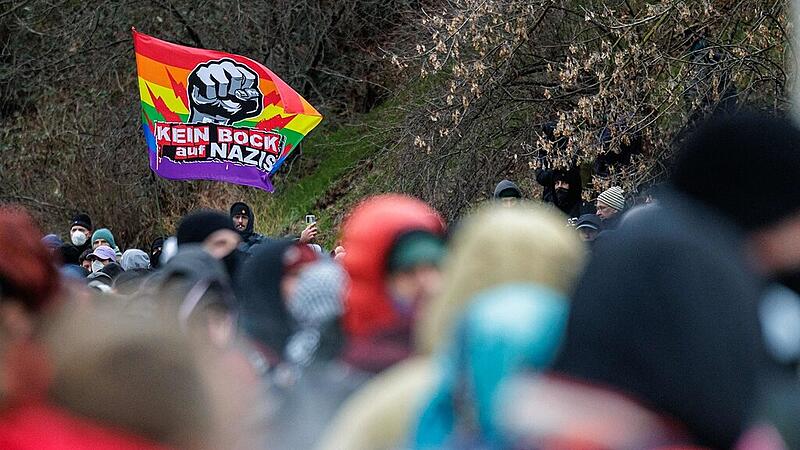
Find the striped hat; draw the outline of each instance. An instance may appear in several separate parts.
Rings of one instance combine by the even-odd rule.
[[[621,211],[625,209],[625,203],[624,190],[617,186],[612,186],[612,187],[603,192],[596,199],[615,209],[618,211]]]

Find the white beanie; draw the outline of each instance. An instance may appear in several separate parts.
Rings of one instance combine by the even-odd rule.
[[[618,211],[621,211],[625,209],[625,203],[624,190],[617,186],[612,186],[612,187],[603,192],[598,196],[598,200],[615,209]]]

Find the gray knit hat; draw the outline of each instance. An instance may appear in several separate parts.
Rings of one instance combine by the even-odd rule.
[[[597,200],[601,201],[607,205],[617,210],[617,211],[621,211],[625,209],[625,203],[624,190],[617,186],[612,186],[612,187],[603,192],[598,196]]]

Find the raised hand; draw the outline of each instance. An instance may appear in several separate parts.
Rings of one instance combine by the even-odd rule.
[[[312,242],[316,237],[319,232],[316,222],[308,225],[302,232],[298,243],[304,244],[308,244]]]
[[[260,114],[263,108],[263,97],[258,84],[258,76],[255,72],[245,65],[226,58],[201,64],[194,69],[188,78],[188,88],[190,108],[190,122],[194,123],[203,122],[210,122],[222,124],[231,124],[249,117],[254,117]]]

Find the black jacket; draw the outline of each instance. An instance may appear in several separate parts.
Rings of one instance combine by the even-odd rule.
[[[123,272],[122,268],[119,264],[115,262],[111,262],[101,269],[100,271],[110,276],[113,281],[117,276]]]
[[[620,211],[612,217],[605,220],[601,222],[603,231],[607,231],[616,230],[619,226],[624,213],[624,211]]]
[[[700,444],[718,448],[732,448],[755,410],[757,374],[765,367],[766,357],[762,344],[757,308],[762,281],[747,266],[742,234],[727,221],[683,199],[664,199],[665,207],[644,211],[622,224],[618,231],[597,242],[591,260],[574,294],[565,342],[554,369],[558,372],[620,390],[655,409],[674,417],[687,426]]]
[[[554,169],[538,169],[536,172],[536,181],[544,188],[542,198],[543,202],[553,204],[560,210],[569,217],[578,217],[584,214],[592,214],[597,212],[592,204],[582,201],[581,197],[582,183],[579,169],[575,167],[568,170]],[[560,180],[566,181],[570,186],[566,198],[562,202],[557,198],[555,186],[555,182]]]
[[[505,179],[498,183],[494,189],[493,198],[496,199],[500,198],[502,193],[505,196],[520,198],[522,197],[521,191],[515,183],[509,180]],[[509,191],[511,192],[504,192]]]
[[[81,246],[76,246],[70,242],[65,243],[61,248],[61,252],[64,264],[68,264],[79,265],[79,258],[82,253],[86,250],[91,248],[91,243],[89,239],[86,240],[88,241]]]
[[[293,321],[285,305],[281,290],[281,282],[285,274],[283,260],[285,253],[295,244],[289,240],[275,240],[258,246],[251,257],[247,259],[239,273],[236,285],[237,295],[241,308],[240,322],[244,331],[257,342],[278,355],[282,355],[293,330]]]

